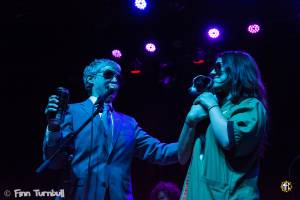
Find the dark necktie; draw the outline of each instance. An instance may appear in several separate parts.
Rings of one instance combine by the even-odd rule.
[[[101,117],[103,122],[104,127],[106,136],[107,136],[107,146],[108,152],[110,152],[112,147],[112,117],[110,109],[111,108],[109,104],[104,104],[103,112]]]

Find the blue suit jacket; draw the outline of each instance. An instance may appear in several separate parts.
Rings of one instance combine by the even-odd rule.
[[[168,144],[162,143],[148,134],[139,127],[135,119],[129,116],[113,111],[114,128],[113,143],[113,149],[109,152],[106,147],[105,138],[103,125],[99,115],[94,118],[93,123],[88,124],[77,137],[72,145],[74,149],[73,158],[71,162],[71,169],[75,179],[73,183],[75,187],[73,194],[75,199],[103,200],[105,195],[106,189],[109,193],[111,200],[122,200],[133,199],[132,195],[131,180],[131,165],[133,157],[135,156],[143,160],[147,160],[153,163],[165,165],[177,162],[177,143]],[[64,137],[73,131],[78,129],[86,119],[90,116],[93,111],[93,104],[88,98],[85,102],[70,104],[63,124],[61,130],[62,137]],[[57,157],[51,165],[51,168],[63,168],[63,155]],[[48,157],[58,146],[48,146],[44,140],[44,156]],[[88,182],[88,164],[90,161],[90,171],[91,175]],[[84,190],[87,186],[88,190]]]

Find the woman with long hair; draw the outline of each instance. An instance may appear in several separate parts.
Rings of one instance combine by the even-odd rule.
[[[253,57],[247,53],[240,51],[226,51],[217,55],[215,63],[210,75],[212,78],[211,90],[201,93],[195,100],[186,118],[179,140],[178,158],[180,163],[184,164],[190,159],[190,164],[183,187],[181,198],[185,200],[215,199],[219,200],[224,199],[259,199],[259,191],[257,185],[259,170],[259,164],[261,159],[266,138],[267,116],[267,104],[265,88],[262,81],[260,71]]]

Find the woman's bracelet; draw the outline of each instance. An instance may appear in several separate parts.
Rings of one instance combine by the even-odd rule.
[[[216,104],[217,105],[214,105],[209,108],[208,109],[208,113],[212,108],[220,106]]]

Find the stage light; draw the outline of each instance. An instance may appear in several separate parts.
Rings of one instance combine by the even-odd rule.
[[[145,50],[151,53],[154,53],[156,51],[156,47],[155,44],[151,43],[147,43],[145,46]]]
[[[204,64],[205,62],[205,60],[204,59],[201,59],[197,60],[193,60],[192,62],[197,65]]]
[[[220,31],[216,28],[210,28],[208,31],[208,36],[213,39],[217,39],[220,35]]]
[[[120,50],[116,49],[115,48],[112,52],[112,56],[116,58],[121,58],[122,56],[122,54]]]
[[[144,0],[135,0],[135,5],[138,9],[143,10],[147,7],[147,2]]]
[[[134,74],[136,75],[141,74],[141,70],[136,70],[138,69],[134,70],[129,71],[131,72],[129,73]]]
[[[248,32],[252,34],[255,34],[259,32],[260,30],[260,26],[257,24],[252,24],[248,26]]]
[[[135,75],[140,75],[142,72],[143,63],[137,58],[136,58],[130,63],[129,68],[130,74]]]
[[[172,61],[168,60],[163,60],[165,61],[161,61],[159,65],[160,70],[159,71],[159,78],[158,80],[160,84],[161,85],[166,88],[168,88],[172,86],[175,82],[176,76],[176,72],[174,68],[174,63]]]
[[[169,87],[174,83],[175,79],[172,75],[166,75],[168,76],[161,77],[159,81],[160,84],[164,87]]]
[[[205,63],[205,51],[199,48],[197,49],[196,49],[192,58],[192,62],[197,65],[199,65]]]

